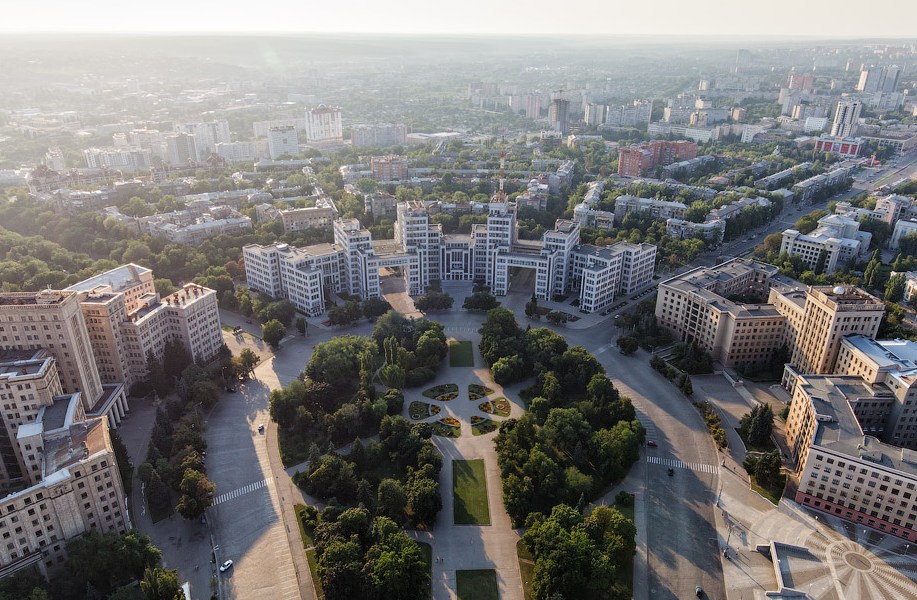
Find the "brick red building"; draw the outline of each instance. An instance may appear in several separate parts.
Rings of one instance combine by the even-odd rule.
[[[692,159],[697,156],[697,144],[687,141],[657,141],[619,149],[618,168],[618,175],[633,177],[640,177],[658,166],[664,166],[680,161]]]

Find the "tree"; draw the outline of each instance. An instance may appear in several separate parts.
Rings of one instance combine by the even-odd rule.
[[[754,468],[754,475],[757,482],[763,487],[772,487],[780,482],[782,463],[778,451],[772,451],[766,453],[759,458]]]
[[[387,517],[400,524],[404,521],[405,513],[405,508],[407,505],[407,496],[402,485],[398,480],[388,478],[382,480],[379,484],[377,493],[376,504],[376,510],[377,514]]]
[[[463,308],[467,310],[473,310],[488,311],[495,308],[500,304],[494,296],[488,292],[483,291],[479,292],[475,292],[466,298],[463,304]]]
[[[196,520],[212,505],[215,488],[214,484],[208,480],[204,474],[192,469],[187,469],[184,474],[180,484],[181,498],[176,508],[186,519]]]
[[[279,346],[280,342],[283,338],[285,334],[285,328],[281,322],[275,319],[265,323],[262,328],[262,336],[263,340],[276,350]]]
[[[255,368],[262,358],[249,348],[243,348],[239,355],[239,364],[243,375],[249,377],[253,375]]]
[[[896,274],[889,278],[885,288],[884,299],[887,302],[898,302],[903,298],[907,283],[905,274]]]
[[[387,301],[382,298],[369,298],[362,303],[362,313],[366,318],[371,319],[377,318],[383,315],[393,309]]]
[[[617,339],[617,344],[621,352],[626,355],[630,355],[637,351],[639,344],[637,338],[632,336],[622,336]]]
[[[184,600],[184,594],[179,584],[177,570],[170,570],[159,568],[148,568],[144,573],[143,579],[140,583],[140,587],[146,600]]]
[[[408,480],[405,490],[408,501],[408,510],[414,523],[420,525],[432,526],[436,519],[438,513],[442,508],[442,499],[440,493],[438,481],[428,477],[418,476],[414,473]]]
[[[327,314],[329,321],[332,325],[345,326],[354,323],[358,320],[363,317],[363,310],[360,302],[354,301],[348,301],[343,304],[330,309]]]
[[[419,310],[425,312],[431,311],[446,310],[450,309],[454,303],[454,299],[448,294],[442,292],[430,291],[426,295],[418,297],[415,301],[415,307]]]
[[[540,318],[540,314],[538,311],[538,307],[537,298],[533,295],[531,299],[525,306],[525,313],[527,317],[532,318]]]
[[[373,587],[378,597],[394,600],[416,600],[427,597],[429,593],[430,577],[428,567],[418,544],[399,531],[383,534],[377,533],[384,528],[376,526],[374,530],[380,539],[367,551],[364,572],[368,574]]]
[[[741,418],[740,423],[739,431],[747,440],[750,445],[756,447],[764,447],[768,445],[772,431],[773,423],[773,413],[770,405],[764,404],[759,404]]]
[[[146,379],[148,383],[160,397],[166,396],[171,389],[171,382],[165,372],[161,361],[153,354],[152,350],[148,350],[146,357],[147,366]]]
[[[170,512],[171,496],[168,486],[163,481],[158,471],[153,469],[149,483],[145,487],[146,497],[150,507],[151,512],[155,511],[159,513]]]
[[[307,322],[304,316],[300,316],[296,318],[295,325],[297,329],[301,335],[305,335],[307,328]]]
[[[353,539],[346,541],[338,538],[331,541],[320,555],[318,566],[318,573],[325,596],[328,600],[344,600],[360,597],[360,589],[362,580],[361,573],[363,565],[363,553],[358,542]]]
[[[545,316],[548,322],[554,325],[562,325],[567,323],[569,319],[569,315],[565,313],[558,311],[551,311]]]

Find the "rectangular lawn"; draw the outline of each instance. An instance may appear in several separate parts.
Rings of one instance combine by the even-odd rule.
[[[450,367],[474,367],[473,348],[471,341],[462,341],[452,340],[449,342],[450,358]]]
[[[454,523],[458,525],[491,525],[488,502],[484,460],[480,459],[467,461],[461,460],[453,460]]]
[[[460,600],[499,600],[499,596],[495,570],[485,569],[481,570],[456,570],[456,576],[457,598]]]

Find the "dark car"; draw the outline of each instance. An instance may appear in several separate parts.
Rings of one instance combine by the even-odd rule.
[[[657,447],[658,443],[654,440],[648,440],[647,442],[647,446],[650,447]]]

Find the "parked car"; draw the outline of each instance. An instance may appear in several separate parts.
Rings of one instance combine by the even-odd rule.
[[[695,593],[697,597],[702,597],[703,595],[703,591],[702,587],[698,585],[695,589]]]
[[[231,560],[226,560],[219,568],[220,572],[225,572],[230,569],[233,565],[233,561]]]
[[[657,442],[654,440],[648,440],[647,442],[647,446],[650,447],[657,447]]]
[[[258,425],[258,432],[262,434],[263,434],[265,430],[265,426],[263,423]]]

